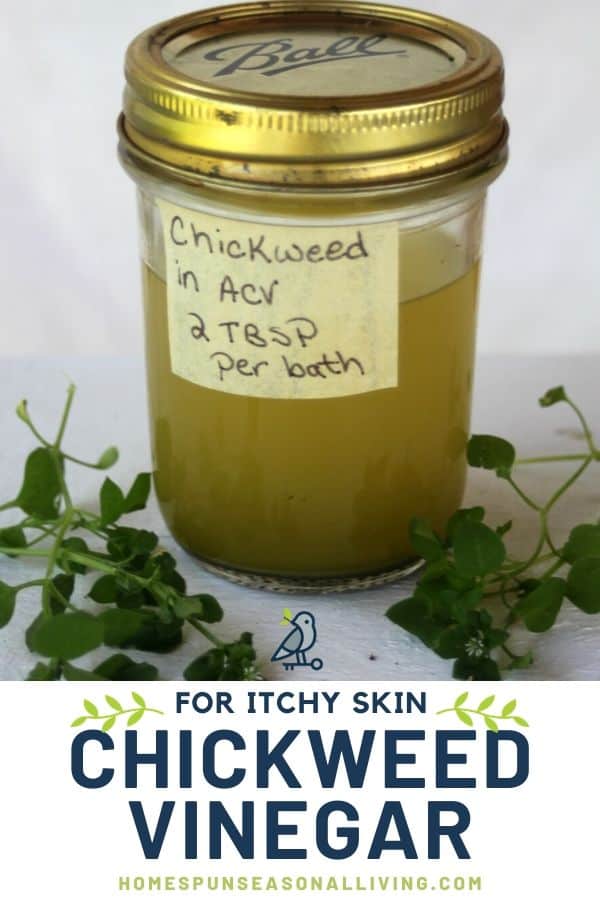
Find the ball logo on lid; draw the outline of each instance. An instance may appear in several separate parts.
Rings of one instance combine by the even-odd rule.
[[[308,46],[299,46],[299,39],[290,36],[276,40],[268,40],[230,44],[209,51],[203,55],[207,61],[225,63],[212,77],[224,77],[240,71],[257,71],[266,76],[277,76],[295,69],[352,59],[369,59],[386,56],[405,56],[408,51],[404,48],[387,49],[395,43],[385,35],[348,35],[334,39],[326,45]]]

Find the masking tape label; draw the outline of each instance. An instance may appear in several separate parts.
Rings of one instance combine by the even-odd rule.
[[[286,399],[311,399],[352,395],[396,386],[398,378],[398,235],[393,224],[369,224],[356,227],[264,225],[191,210],[158,200],[163,222],[166,264],[169,339],[172,372],[202,387],[241,395]]]

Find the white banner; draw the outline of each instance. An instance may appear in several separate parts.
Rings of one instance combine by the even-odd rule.
[[[10,900],[59,897],[63,900],[107,900],[128,896],[284,896],[293,898],[334,893],[415,896],[437,891],[448,897],[589,898],[597,895],[596,859],[598,836],[595,808],[600,798],[597,739],[598,683],[366,683],[315,681],[284,685],[279,682],[227,683],[156,682],[2,683],[3,736],[1,753],[0,890]]]

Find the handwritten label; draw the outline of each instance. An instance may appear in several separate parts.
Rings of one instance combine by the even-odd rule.
[[[241,395],[287,399],[323,398],[357,394],[397,386],[398,370],[398,237],[393,225],[326,227],[275,226],[229,219],[159,201],[165,242],[169,339],[172,371],[182,378],[207,388]]]

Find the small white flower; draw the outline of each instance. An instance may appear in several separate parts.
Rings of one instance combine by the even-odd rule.
[[[246,681],[260,681],[264,680],[264,676],[260,672],[256,664],[257,663],[251,663],[244,668],[242,678],[241,680]]]
[[[476,635],[468,640],[464,647],[469,657],[480,658],[485,655],[486,648],[484,641],[484,636],[482,631],[478,631]]]

